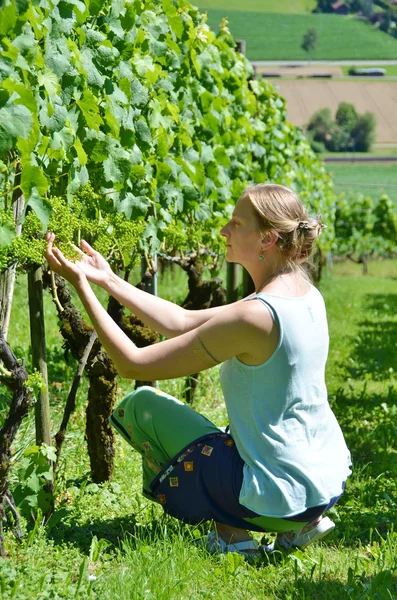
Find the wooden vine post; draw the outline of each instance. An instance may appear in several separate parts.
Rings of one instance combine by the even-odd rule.
[[[6,269],[0,273],[0,327],[3,333],[4,339],[7,340],[12,304],[16,275],[17,265],[15,262]],[[21,163],[17,161],[14,180],[14,189],[12,199],[13,214],[15,225],[16,236],[20,236],[22,231],[21,218],[24,207],[24,196],[20,188],[21,178]]]
[[[45,384],[39,394],[35,408],[36,430],[36,441],[37,445],[46,444],[51,446],[51,436],[50,413],[48,387],[45,328],[43,302],[43,274],[41,266],[34,265],[28,269],[28,284],[30,327],[32,354],[32,368],[40,373]]]

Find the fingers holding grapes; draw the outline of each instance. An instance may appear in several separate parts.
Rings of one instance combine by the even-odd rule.
[[[52,232],[47,232],[46,236],[47,246],[45,253],[48,262],[51,269],[74,285],[78,283],[84,276],[84,274],[77,263],[74,263],[67,259],[58,247],[54,246],[55,238],[55,234]]]

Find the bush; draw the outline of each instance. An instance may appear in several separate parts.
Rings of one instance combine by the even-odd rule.
[[[351,104],[345,102],[341,102],[338,107],[335,118],[335,122],[346,132],[350,134],[353,130],[357,123],[358,119],[358,115],[354,106]]]
[[[327,140],[326,147],[329,151],[334,152],[338,152],[345,151],[350,149],[351,137],[348,131],[341,126],[336,123],[331,126],[329,139]]]
[[[308,124],[307,129],[311,134],[312,140],[325,143],[326,138],[329,133],[332,126],[332,116],[330,108],[325,108],[316,112],[312,117]]]
[[[309,136],[309,141],[312,149],[316,154],[320,154],[324,152],[325,152],[326,148],[324,142],[315,140],[311,140]]]
[[[369,151],[374,140],[376,121],[373,113],[366,113],[365,115],[359,116],[355,108],[352,104],[343,102],[339,104],[334,121],[332,119],[331,111],[329,108],[321,109],[314,114],[307,125],[307,132],[308,140],[312,148],[316,152],[320,152],[321,144],[329,151],[333,152],[348,151],[358,151],[365,152]]]
[[[374,140],[375,134],[375,130],[376,122],[375,117],[373,113],[368,112],[363,115],[359,117],[355,127],[352,132],[352,138],[354,142],[354,150],[362,152],[367,152],[369,151]]]

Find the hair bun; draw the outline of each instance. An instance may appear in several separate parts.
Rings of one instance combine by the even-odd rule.
[[[310,225],[308,221],[299,221],[297,225],[297,229],[298,233],[303,234],[304,234],[310,229]]]

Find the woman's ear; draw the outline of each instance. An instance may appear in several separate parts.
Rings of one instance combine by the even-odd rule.
[[[264,250],[268,250],[275,245],[279,237],[277,232],[273,230],[270,230],[263,235],[261,243],[261,249]]]

